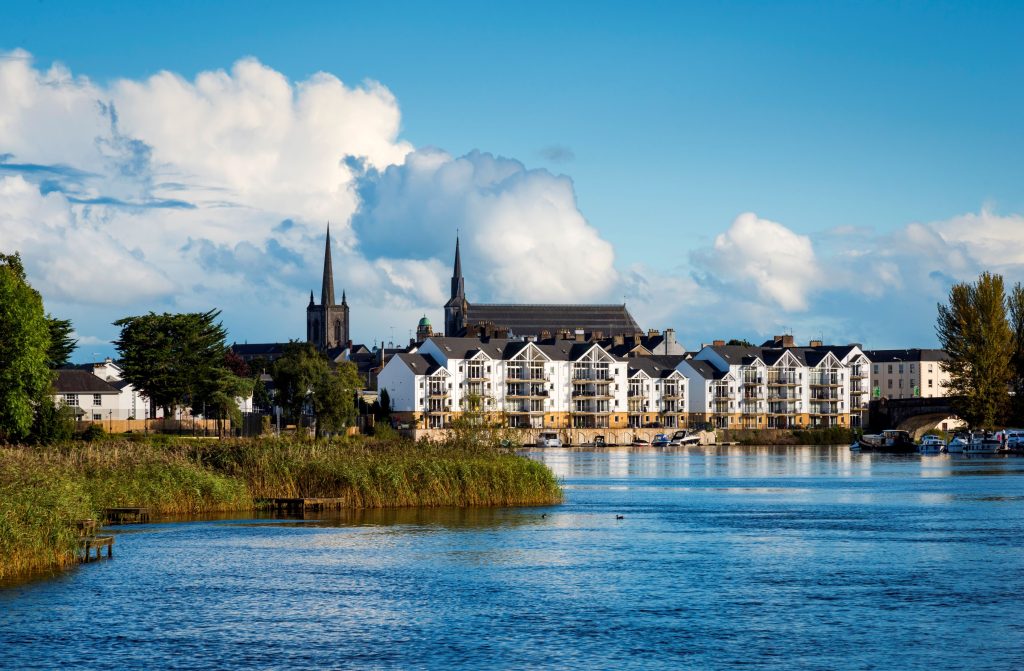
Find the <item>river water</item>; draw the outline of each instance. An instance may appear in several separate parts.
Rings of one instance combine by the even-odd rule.
[[[666,451],[617,449],[595,452],[553,450],[532,454],[565,480],[566,503],[546,508],[377,511],[306,520],[219,519],[118,527],[114,560],[93,563],[52,578],[0,589],[0,668],[360,669],[682,668],[703,669],[1023,669],[1024,658],[1024,459],[853,455],[845,447],[742,448]]]

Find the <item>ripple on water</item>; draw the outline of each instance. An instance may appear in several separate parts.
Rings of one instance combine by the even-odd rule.
[[[568,491],[565,505],[540,508],[347,512],[301,520],[226,519],[159,524],[119,529],[116,557],[60,576],[0,591],[1,666],[13,668],[78,668],[103,663],[114,668],[248,669],[593,668],[921,669],[1024,669],[1024,639],[1019,612],[1024,586],[1024,460],[923,460],[916,458],[862,458],[840,448],[734,449],[704,452],[544,452],[535,458],[556,463]]]

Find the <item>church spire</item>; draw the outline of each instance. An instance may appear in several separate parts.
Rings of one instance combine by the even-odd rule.
[[[459,238],[457,234],[453,275],[451,281],[451,299],[464,297],[465,293],[464,286],[464,279],[462,275],[460,249]]]
[[[323,276],[321,305],[326,306],[334,305],[334,284],[331,254],[329,224],[328,222],[325,249]]]
[[[343,305],[347,305],[346,291],[343,289],[342,299],[341,304]]]

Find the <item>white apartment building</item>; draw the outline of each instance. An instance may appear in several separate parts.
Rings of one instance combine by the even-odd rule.
[[[682,426],[685,422],[686,379],[674,369],[639,358],[624,359],[611,354],[597,342],[587,342],[580,338],[538,341],[497,338],[428,337],[415,351],[394,356],[378,375],[378,388],[389,392],[393,414],[400,422],[415,428],[445,428],[455,416],[470,409],[503,416],[511,427],[539,429],[612,429],[651,424]]]
[[[681,362],[677,369],[690,380],[689,415],[691,424],[704,423],[723,429],[766,429],[821,428],[841,426],[861,426],[863,418],[864,395],[862,377],[866,370],[866,357],[857,345],[825,346],[819,341],[813,341],[806,347],[796,347],[790,335],[767,342],[761,347],[726,345],[721,340],[704,347],[689,360]]]

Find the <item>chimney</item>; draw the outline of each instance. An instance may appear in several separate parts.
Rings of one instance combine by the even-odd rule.
[[[822,347],[823,345],[823,341],[821,340],[812,340],[808,343],[810,348],[815,348]]]
[[[559,332],[560,339],[565,340],[573,340],[573,335],[571,331],[564,329]]]
[[[647,337],[651,339],[658,337],[661,333],[656,329],[649,329],[648,332]]]
[[[724,340],[715,340],[711,343],[713,347],[724,347],[726,343]]]
[[[640,345],[642,340],[643,336],[642,332],[635,332],[633,335],[633,345],[635,346]]]
[[[495,328],[494,333],[495,337],[499,339],[507,339],[509,332],[507,328]]]
[[[585,342],[585,332],[581,329],[575,329],[575,342]]]
[[[666,345],[672,345],[676,343],[675,332],[674,328],[669,328],[664,331],[665,341]]]
[[[617,335],[613,336],[613,346],[623,346],[625,343],[625,337],[621,333]]]
[[[551,340],[551,331],[544,329],[539,332],[539,340]]]
[[[782,347],[787,348],[795,347],[795,338],[791,335],[783,335],[781,337],[782,343]]]
[[[593,331],[591,335],[591,340],[595,341],[599,341],[603,339],[603,332],[601,331]]]

